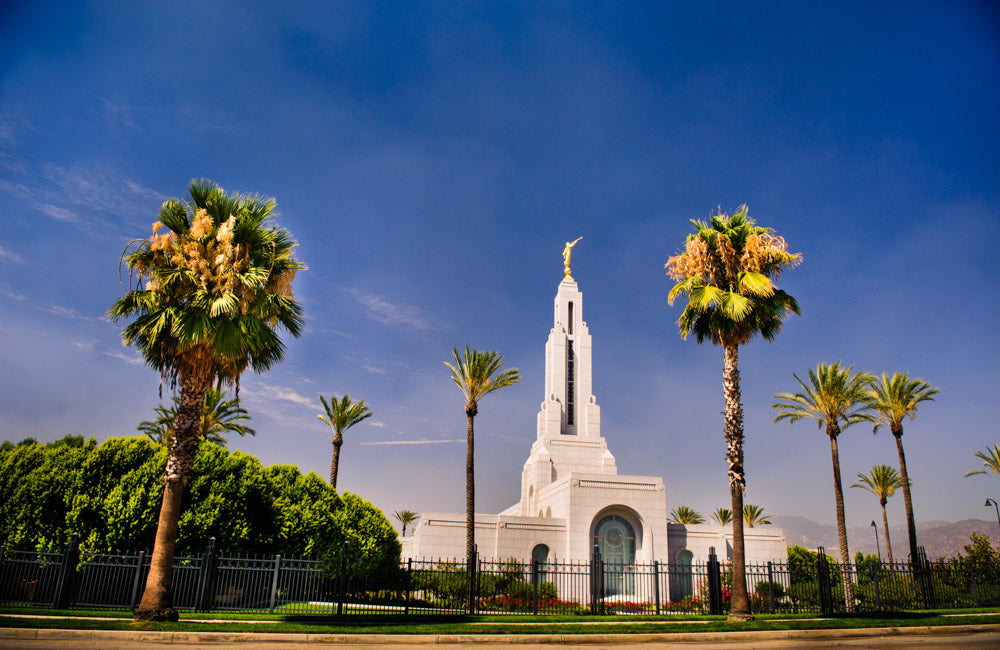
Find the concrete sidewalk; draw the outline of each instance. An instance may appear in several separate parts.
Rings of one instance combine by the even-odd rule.
[[[737,632],[604,634],[440,634],[418,635],[392,634],[322,634],[120,631],[8,628],[0,628],[0,645],[8,645],[2,641],[39,641],[124,644],[166,644],[195,646],[203,644],[271,644],[379,646],[413,646],[574,645],[600,645],[604,646],[689,643],[736,644],[771,641],[795,641],[812,644],[826,641],[901,638],[932,635],[936,637],[959,637],[973,635],[986,635],[1000,637],[1000,624],[981,625],[890,627],[831,630],[757,631]]]

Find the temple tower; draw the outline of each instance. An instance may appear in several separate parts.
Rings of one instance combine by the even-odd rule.
[[[537,515],[536,501],[538,492],[551,483],[572,473],[616,475],[618,471],[615,460],[601,434],[600,408],[592,391],[592,340],[586,323],[583,319],[583,296],[572,276],[566,275],[558,286],[554,302],[554,323],[545,346],[545,396],[537,416],[537,437],[522,473],[521,515]]]

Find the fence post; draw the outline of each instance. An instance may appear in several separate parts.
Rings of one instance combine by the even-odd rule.
[[[768,560],[767,565],[768,593],[769,599],[769,610],[771,614],[775,614],[775,603],[773,583],[773,571],[772,562]]]
[[[880,592],[879,575],[881,571],[881,564],[873,566],[873,573],[874,579],[873,579],[875,591],[876,605],[876,611],[882,612],[881,596]]]
[[[78,538],[76,533],[72,533],[69,543],[62,556],[59,575],[52,606],[57,609],[65,609],[75,600],[76,594],[77,572],[80,556],[77,544]]]
[[[925,608],[935,606],[935,600],[932,571],[930,569],[930,564],[927,559],[925,550],[923,546],[918,546],[918,553],[920,558],[921,572],[924,578],[922,581],[926,583],[926,603]]]
[[[273,614],[276,604],[276,599],[280,568],[281,564],[281,555],[276,555],[274,561],[274,565],[271,589],[270,593],[269,614]]]
[[[140,551],[137,557],[137,561],[135,573],[133,581],[130,599],[130,610],[134,612],[138,604],[140,590],[141,578],[145,562],[145,551]]]
[[[653,561],[653,568],[654,589],[655,607],[655,612],[658,616],[661,612],[661,602],[659,580],[659,565],[658,561]]]
[[[412,585],[412,557],[407,559],[407,569],[405,587],[406,585],[406,594],[404,608],[404,615],[408,615],[409,611]]]
[[[709,613],[715,615],[722,615],[722,608],[721,575],[721,568],[716,555],[714,547],[710,547],[707,565],[707,577],[709,592]]]
[[[599,604],[601,600],[599,573],[603,571],[600,567],[600,554],[598,546],[594,544],[590,565],[590,585],[591,607],[591,614],[595,615],[599,613]]]
[[[337,616],[342,615],[343,611],[344,602],[346,598],[347,568],[347,556],[346,552],[348,543],[346,539],[341,549],[339,573],[337,587]]]
[[[477,584],[478,554],[477,546],[474,546],[472,555],[467,558],[468,601],[467,606],[468,613],[471,615],[475,614],[475,607],[477,595]]]
[[[973,599],[973,607],[979,607],[977,584],[975,574],[975,568],[973,559],[969,557],[966,561],[966,565],[968,570],[970,582],[971,592]]]
[[[824,547],[820,546],[817,551],[817,584],[820,603],[820,611],[824,614],[831,614],[833,610],[832,594],[829,567]]]
[[[197,610],[203,612],[210,611],[214,603],[215,595],[215,577],[217,561],[217,557],[215,551],[215,537],[210,537],[205,552],[202,557],[199,585],[199,592]]]
[[[536,558],[532,558],[530,572],[531,570],[531,582],[533,586],[533,607],[532,614],[537,615],[539,608],[540,574],[540,563]]]

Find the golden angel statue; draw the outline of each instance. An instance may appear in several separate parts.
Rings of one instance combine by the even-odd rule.
[[[562,254],[564,261],[565,276],[570,277],[570,261],[572,249],[583,237],[582,236],[571,242],[566,242],[564,250]]]

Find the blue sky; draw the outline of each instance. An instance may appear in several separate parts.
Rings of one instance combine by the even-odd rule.
[[[983,499],[1000,497],[1000,479],[961,476],[978,465],[972,453],[998,441],[1000,237],[1000,13],[987,2],[788,3],[41,2],[4,3],[0,20],[0,438],[131,435],[159,402],[157,373],[144,368],[103,314],[121,291],[117,261],[127,241],[147,236],[160,204],[198,177],[212,178],[228,190],[272,195],[309,268],[295,282],[309,325],[301,338],[289,341],[286,361],[264,375],[244,377],[242,397],[259,435],[230,443],[270,463],[292,463],[327,476],[331,450],[317,395],[347,394],[365,399],[377,415],[346,434],[339,483],[385,509],[460,511],[464,506],[463,402],[442,364],[456,345],[500,350],[524,381],[483,400],[477,422],[478,510],[493,513],[515,502],[543,391],[543,356],[565,241],[583,235],[572,259],[594,345],[594,386],[607,439],[623,473],[665,476],[669,509],[686,504],[705,512],[728,503],[722,432],[721,349],[680,339],[662,265],[681,245],[692,220],[748,202],[752,216],[784,237],[805,262],[781,280],[803,309],[773,344],[753,342],[741,354],[747,437],[748,500],[771,512],[834,521],[829,440],[813,425],[772,424],[771,398],[819,361],[841,361],[871,371],[909,370],[943,391],[904,430],[918,520],[989,518]],[[897,463],[892,437],[858,425],[839,439],[845,483],[877,463]],[[847,489],[848,525],[865,525],[880,512],[872,494]],[[892,499],[889,521],[903,523],[902,499]]]

